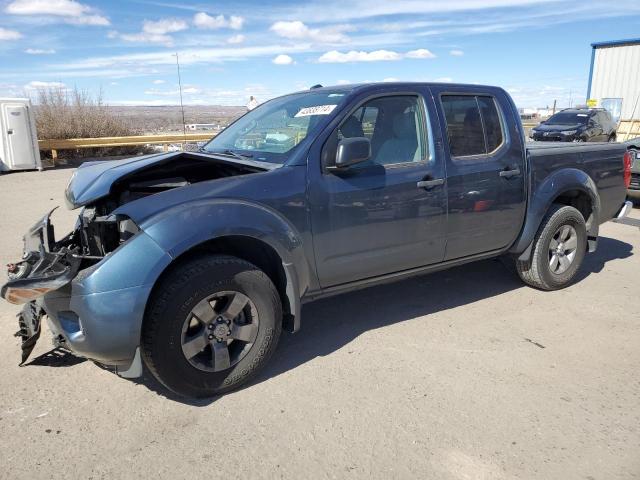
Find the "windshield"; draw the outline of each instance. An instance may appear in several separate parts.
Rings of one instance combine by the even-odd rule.
[[[554,115],[549,118],[545,123],[553,125],[568,125],[585,124],[590,116],[586,113],[578,113],[562,112]]]
[[[298,144],[314,131],[343,101],[346,96],[346,92],[316,92],[312,91],[278,98],[262,104],[239,119],[224,130],[202,148],[205,152],[247,156],[255,160],[277,163],[284,163]]]

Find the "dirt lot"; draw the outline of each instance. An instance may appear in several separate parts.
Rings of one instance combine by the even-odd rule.
[[[589,255],[578,284],[560,292],[546,293],[527,288],[499,262],[490,261],[321,301],[305,306],[302,332],[284,336],[273,362],[251,386],[213,401],[188,402],[170,396],[148,376],[136,382],[122,379],[88,361],[66,357],[41,359],[19,369],[19,341],[14,337],[18,307],[0,301],[0,478],[71,478],[260,478],[581,479],[604,480],[640,478],[640,304],[640,232],[638,228],[610,223],[603,226],[599,252]],[[20,236],[46,210],[62,203],[62,193],[72,169],[0,175],[0,263],[17,259],[21,252]],[[62,209],[53,217],[60,234],[72,225],[76,213]],[[51,346],[45,331],[35,354],[45,354]]]

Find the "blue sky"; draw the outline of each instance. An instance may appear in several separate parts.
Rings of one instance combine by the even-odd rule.
[[[185,103],[203,104],[245,105],[250,94],[262,100],[319,83],[326,85],[390,80],[425,81],[446,81],[494,84],[507,87],[520,107],[546,106],[557,99],[560,106],[585,100],[592,41],[640,37],[640,0],[619,0],[615,2],[547,0],[403,0],[388,1],[350,0],[298,1],[294,2],[255,0],[197,2],[190,0],[127,1],[81,0],[0,0],[0,95],[28,95],[47,85],[81,88],[95,93],[101,90],[107,103],[142,105],[175,104],[179,102],[174,52],[180,52]]]

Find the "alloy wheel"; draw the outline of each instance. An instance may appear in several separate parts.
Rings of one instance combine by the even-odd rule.
[[[240,361],[248,353],[256,339],[258,332],[259,320],[257,310],[250,298],[240,292],[232,291],[222,291],[201,300],[191,311],[185,320],[182,330],[181,340],[182,350],[185,357],[192,366],[200,370],[210,372],[218,372],[229,369]]]
[[[557,275],[565,273],[570,267],[575,259],[578,245],[578,236],[575,228],[569,225],[562,225],[555,233],[552,238],[549,245],[549,267],[551,272]]]

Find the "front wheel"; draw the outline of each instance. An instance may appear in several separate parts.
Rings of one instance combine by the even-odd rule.
[[[569,285],[577,273],[583,261],[586,252],[587,242],[587,235],[585,221],[581,213],[572,206],[554,205],[543,221],[535,238],[532,252],[529,260],[516,262],[518,274],[524,282],[534,287],[545,290],[555,290],[563,288]]]
[[[147,309],[142,336],[142,350],[145,363],[156,378],[168,388],[178,394],[189,397],[209,397],[235,389],[250,380],[266,363],[276,348],[280,336],[282,323],[282,308],[277,290],[267,275],[252,264],[235,257],[205,254],[177,266],[163,279],[154,292]]]

